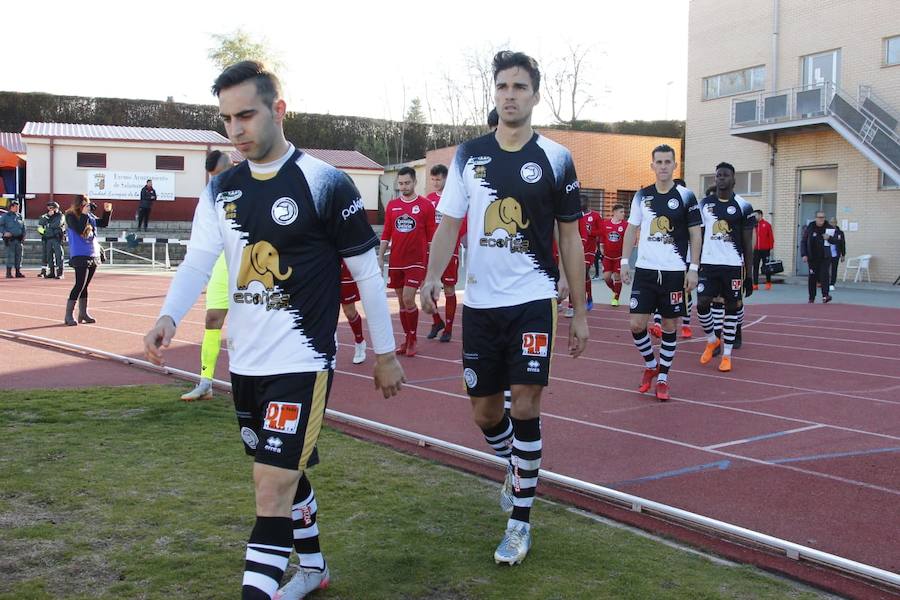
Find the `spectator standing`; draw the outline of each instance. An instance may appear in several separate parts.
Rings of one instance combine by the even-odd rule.
[[[756,222],[757,222],[753,261],[753,290],[759,289],[759,273],[761,268],[765,266],[774,247],[774,237],[771,223],[764,219],[763,214],[761,210],[755,210]],[[770,272],[764,272],[766,280],[765,289],[770,290],[772,286]]]
[[[21,272],[23,245],[26,230],[24,220],[19,211],[19,201],[14,199],[10,203],[8,212],[0,217],[0,231],[6,250],[6,278],[14,278],[12,273],[14,268],[16,279],[25,277]]]
[[[47,212],[39,218],[38,231],[42,237],[42,268],[39,277],[52,278],[63,278],[63,262],[62,243],[65,236],[65,222],[58,203],[54,201],[49,201],[46,206]]]
[[[96,235],[97,227],[107,227],[111,215],[112,203],[105,203],[103,217],[99,219],[91,212],[96,207],[86,195],[79,195],[67,211],[65,218],[70,251],[70,265],[75,273],[75,281],[68,297],[64,323],[69,326],[74,326],[79,323],[93,323],[97,321],[87,312],[88,288],[96,270],[101,251]],[[79,306],[79,313],[77,322],[73,316],[76,300]]]
[[[138,221],[137,228],[140,229],[143,222],[144,231],[147,231],[149,223],[149,218],[153,202],[157,201],[157,194],[153,186],[152,179],[148,179],[145,185],[141,190],[140,197],[140,201],[138,211]]]
[[[829,303],[832,299],[829,290],[830,281],[831,253],[830,247],[832,236],[827,230],[834,231],[826,221],[824,212],[818,211],[815,216],[815,220],[807,225],[803,233],[801,241],[801,254],[803,262],[807,264],[809,269],[808,282],[809,303],[815,303],[817,286],[821,288],[822,298],[823,303]]]
[[[836,216],[830,219],[831,228],[834,229],[834,233],[830,248],[831,252],[831,266],[829,291],[834,291],[837,277],[839,263],[844,261],[846,256],[846,244],[844,232],[839,228]]]

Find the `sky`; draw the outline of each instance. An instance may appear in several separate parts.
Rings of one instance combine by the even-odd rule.
[[[150,3],[128,3],[93,0],[63,3],[38,0],[5,6],[3,45],[18,56],[3,66],[0,90],[163,100],[170,96],[181,102],[214,104],[209,88],[218,71],[206,57],[214,42],[211,36],[241,28],[257,40],[264,40],[283,65],[280,71],[289,111],[401,119],[413,98],[418,96],[431,122],[451,122],[445,81],[466,82],[465,56],[491,57],[498,48],[517,49],[537,58],[547,78],[570,48],[587,49],[586,67],[582,81],[592,99],[578,116],[592,120],[684,119],[686,98],[688,0],[584,1],[521,0],[513,4],[466,0],[444,3],[279,1],[257,2],[199,2],[160,0]],[[553,120],[545,94],[534,115],[535,124],[550,124]]]

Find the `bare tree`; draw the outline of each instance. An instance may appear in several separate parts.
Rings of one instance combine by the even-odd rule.
[[[484,50],[468,50],[464,56],[465,64],[468,75],[467,89],[469,118],[471,123],[476,125],[484,123],[494,103],[494,93],[492,60],[497,50],[492,46]]]
[[[589,92],[589,86],[585,80],[584,74],[589,65],[590,46],[570,45],[567,55],[553,63],[553,68],[548,69],[545,79],[545,94],[554,117],[559,124],[573,125],[585,107],[594,103],[595,99]]]

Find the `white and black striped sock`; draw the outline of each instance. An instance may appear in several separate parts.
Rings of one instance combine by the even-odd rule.
[[[707,341],[710,343],[714,343],[716,338],[714,330],[714,321],[712,312],[708,304],[705,308],[705,312],[702,305],[698,304],[697,312],[699,321],[707,337]]]
[[[686,294],[686,311],[682,318],[682,327],[690,327],[691,323],[691,312],[694,304],[692,292],[691,293]]]
[[[677,344],[677,334],[675,331],[669,332],[663,331],[661,338],[661,344],[659,354],[660,371],[658,377],[658,381],[666,383],[669,370],[673,362]]]
[[[634,343],[644,360],[646,368],[651,369],[655,368],[657,364],[650,338],[647,329],[639,333],[632,333]]]
[[[734,342],[737,327],[738,319],[737,313],[735,309],[727,309],[724,317],[723,340],[723,352],[725,356],[730,356]]]
[[[482,430],[485,440],[492,448],[496,456],[501,458],[510,459],[512,452],[511,446],[514,434],[513,425],[508,413],[505,412],[503,418],[494,426],[490,428]]]
[[[257,516],[256,523],[252,532],[246,549],[245,568],[242,586],[242,600],[271,600],[278,588],[289,560],[292,549],[291,542],[291,519],[284,517],[269,517]]]
[[[511,390],[507,389],[504,392],[504,410],[508,416],[511,409]]]
[[[725,310],[724,304],[716,302],[711,305],[711,309],[713,317],[716,336],[721,338],[722,333]]]
[[[541,426],[539,418],[519,420],[512,418],[514,433],[512,449],[514,507],[507,524],[507,528],[524,524],[526,528],[530,528],[530,511],[534,500],[542,454]]]
[[[324,570],[325,565],[319,542],[319,531],[317,523],[317,504],[314,491],[304,471],[300,479],[292,508],[293,538],[293,546],[298,555],[300,565],[306,568],[312,568]]]

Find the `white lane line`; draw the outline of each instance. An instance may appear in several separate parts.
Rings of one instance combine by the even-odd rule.
[[[810,425],[812,426],[803,427],[784,431],[774,432],[770,434],[766,434],[725,442],[703,447],[707,450],[713,450],[721,448],[749,443],[758,441],[762,441],[796,433],[804,432],[822,428],[822,425]]]

